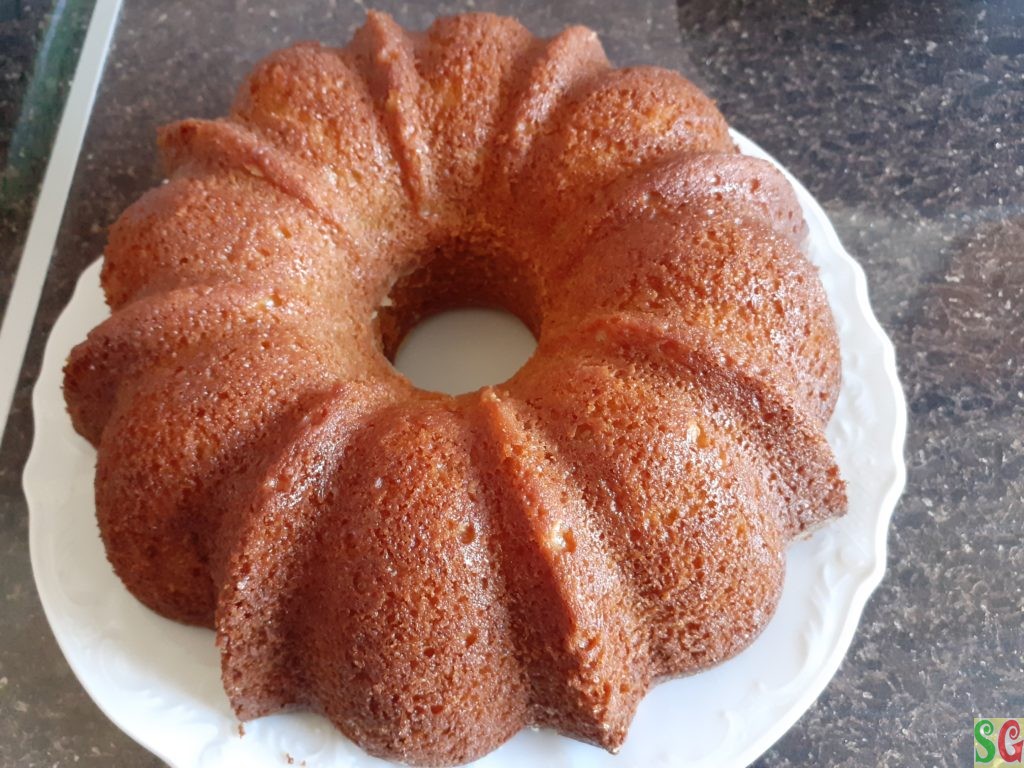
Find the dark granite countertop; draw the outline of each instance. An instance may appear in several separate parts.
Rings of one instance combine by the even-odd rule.
[[[547,34],[572,21],[597,28],[617,64],[654,63],[681,70],[714,96],[733,125],[769,150],[801,180],[825,207],[845,244],[867,270],[875,312],[894,341],[910,411],[907,490],[891,524],[888,574],[868,605],[844,665],[819,700],[757,765],[910,766],[961,765],[970,761],[972,716],[1024,714],[1024,243],[1024,5],[1013,0],[936,2],[741,1],[557,0],[546,2],[468,0],[429,4],[373,3],[411,26],[424,26],[433,15],[474,8],[515,14],[536,31]],[[32,438],[30,395],[47,335],[82,269],[101,252],[104,228],[126,204],[157,180],[153,128],[175,117],[221,114],[242,74],[261,54],[301,37],[343,43],[363,17],[363,7],[325,0],[296,4],[230,0],[190,5],[129,0],[121,18],[73,186],[0,454],[0,764],[6,766],[142,766],[159,764],[106,720],[75,682],[50,633],[33,586],[27,551],[27,513],[19,479]],[[0,244],[0,309],[6,304],[41,171],[70,69],[58,62],[41,67],[37,56],[49,16],[49,4],[0,0],[0,162],[5,163]],[[91,3],[55,3],[65,24],[57,47],[74,61]],[[34,146],[18,158],[9,150],[25,121],[31,121]]]

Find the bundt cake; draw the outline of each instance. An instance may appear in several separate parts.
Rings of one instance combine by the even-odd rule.
[[[714,665],[748,645],[772,615],[783,579],[784,549],[791,537],[845,510],[845,489],[823,434],[841,380],[836,330],[819,277],[800,249],[806,228],[792,188],[770,164],[739,154],[715,105],[682,76],[654,67],[613,69],[593,32],[577,26],[540,40],[512,19],[478,14],[439,19],[424,33],[407,32],[386,15],[373,13],[344,49],[299,43],[259,63],[225,119],[179,121],[158,134],[169,180],[127,208],[110,230],[101,279],[112,314],[73,351],[65,368],[65,396],[75,428],[98,448],[95,487],[99,529],[114,571],[137,598],[164,617],[216,628],[227,695],[242,720],[296,707],[320,712],[371,754],[423,765],[455,764],[486,754],[527,725],[545,726],[614,751],[621,745],[638,702],[654,682]],[[509,381],[456,397],[416,389],[389,362],[410,327],[433,312],[472,305],[504,308],[521,318],[538,338],[536,353]]]

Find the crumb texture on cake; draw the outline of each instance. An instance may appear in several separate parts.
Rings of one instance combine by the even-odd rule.
[[[66,365],[64,391],[74,427],[97,447],[96,500],[101,536],[116,574],[141,602],[168,618],[215,628],[227,694],[242,720],[293,708],[320,712],[371,754],[420,765],[458,764],[488,753],[527,725],[543,726],[616,751],[643,694],[658,680],[706,669],[745,648],[771,618],[782,586],[785,545],[797,534],[846,510],[845,488],[823,434],[841,383],[837,334],[819,277],[800,249],[806,228],[794,191],[771,164],[738,154],[715,104],[681,75],[654,67],[614,69],[593,32],[579,26],[540,40],[514,20],[480,13],[439,19],[425,32],[408,32],[385,14],[372,13],[344,49],[304,42],[268,56],[244,82],[227,118],[176,122],[158,133],[168,180],[129,207],[111,228],[101,278],[112,315],[75,348]],[[460,306],[497,306],[518,315],[538,338],[536,353],[509,381],[455,398],[415,389],[389,363],[405,334],[425,316]]]

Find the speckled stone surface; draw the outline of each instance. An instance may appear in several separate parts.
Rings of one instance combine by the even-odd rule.
[[[18,260],[43,174],[95,0],[0,0],[0,317],[5,310]]]
[[[1024,256],[1024,7],[1018,2],[695,2],[674,4],[649,0],[478,3],[378,4],[409,26],[423,27],[433,15],[475,8],[514,14],[541,34],[575,21],[595,27],[618,64],[653,63],[680,69],[716,98],[730,122],[780,159],[824,205],[846,246],[867,269],[876,314],[895,342],[910,411],[907,491],[892,522],[887,578],[869,602],[851,650],[825,694],[757,766],[920,766],[968,764],[971,752],[971,719],[975,714],[1024,716]],[[159,764],[107,722],[74,681],[49,632],[31,582],[20,474],[31,440],[29,394],[47,334],[82,269],[101,252],[105,228],[123,207],[159,178],[152,146],[154,127],[177,116],[213,116],[223,112],[240,77],[259,56],[298,38],[344,42],[363,16],[362,4],[217,2],[182,8],[150,0],[127,2],[73,187],[0,457],[0,765],[150,766]]]

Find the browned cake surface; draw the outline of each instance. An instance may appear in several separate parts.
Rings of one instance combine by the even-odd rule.
[[[372,754],[429,766],[463,762],[491,751],[527,724],[546,726],[613,750],[621,744],[639,700],[654,681],[713,666],[748,645],[771,617],[781,588],[785,545],[793,536],[845,510],[845,490],[822,432],[839,392],[839,355],[835,328],[817,273],[799,250],[805,231],[799,205],[784,178],[767,163],[738,155],[715,105],[679,74],[654,68],[612,69],[592,31],[576,27],[543,41],[512,20],[479,14],[440,19],[425,33],[407,32],[385,15],[372,14],[344,50],[303,43],[268,57],[242,86],[229,118],[169,125],[158,139],[170,180],[132,205],[111,229],[101,280],[113,314],[74,350],[66,368],[65,393],[75,428],[98,448],[96,495],[100,530],[115,572],[141,601],[167,617],[217,628],[226,691],[242,719],[295,707],[318,710]],[[447,307],[501,306],[519,315],[539,339],[536,354],[510,381],[456,398],[415,390],[388,362],[414,323]]]

